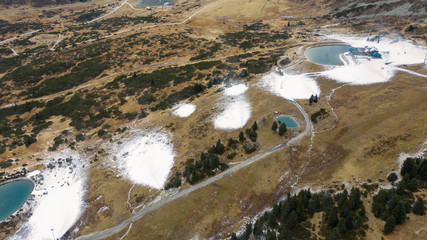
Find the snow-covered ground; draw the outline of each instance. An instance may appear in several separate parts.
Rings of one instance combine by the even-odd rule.
[[[385,37],[380,39],[379,43],[376,41],[367,41],[367,37],[359,37],[340,35],[332,35],[328,37],[337,40],[342,41],[354,47],[359,47],[372,46],[377,48],[383,56],[384,62],[387,62],[394,66],[406,64],[418,64],[423,63],[425,57],[427,52],[426,47],[417,46],[407,40],[392,40]],[[387,53],[385,55],[382,53]]]
[[[184,118],[189,116],[196,110],[196,106],[192,104],[179,104],[178,106],[174,108],[173,113],[175,115]]]
[[[224,92],[225,95],[228,96],[237,96],[241,95],[247,91],[248,90],[248,86],[245,84],[239,84],[235,85],[225,89]]]
[[[385,82],[389,80],[394,74],[394,70],[391,66],[385,65],[383,60],[378,59],[370,61],[364,62],[357,64],[351,64],[343,66],[338,66],[330,70],[323,72],[322,75],[337,81],[352,84],[370,84],[374,83]]]
[[[141,131],[135,131],[128,136],[126,140],[124,140],[122,144],[118,145],[112,161],[114,165],[118,168],[120,174],[134,183],[149,186],[160,190],[163,186],[173,165],[175,154],[173,150],[173,145],[170,140],[170,135],[163,132],[153,132],[145,133]]]
[[[305,74],[294,75],[290,75],[285,73],[281,75],[275,72],[270,72],[262,77],[260,81],[260,85],[269,91],[278,96],[288,99],[292,100],[297,99],[309,99],[311,95],[320,95],[320,89],[316,81],[310,77]]]
[[[382,55],[382,59],[373,59],[369,60],[361,59],[354,63],[350,60],[350,64],[343,66],[337,66],[320,74],[337,81],[353,84],[369,84],[389,81],[394,75],[395,71],[399,71],[399,68],[395,68],[394,66],[408,64],[423,64],[427,51],[425,47],[417,46],[406,40],[391,40],[386,38],[382,38],[379,43],[376,41],[367,41],[367,37],[353,37],[338,35],[333,35],[329,37],[346,43],[354,47],[363,47],[367,46],[372,47],[376,47]]]
[[[38,240],[47,239],[58,238],[65,234],[67,230],[73,226],[80,216],[84,207],[84,199],[86,179],[86,172],[83,167],[85,163],[80,154],[74,151],[65,150],[52,157],[51,165],[55,167],[51,169],[47,168],[44,171],[31,173],[30,176],[36,179],[36,185],[33,194],[35,195],[32,210],[32,215],[10,239],[16,240],[27,239],[34,239]]]
[[[222,129],[238,129],[243,127],[249,119],[251,112],[251,106],[248,100],[244,95],[248,88],[247,84],[239,84],[228,88],[224,90],[225,100],[225,106],[223,112],[216,116],[214,120],[214,124],[215,128]]]

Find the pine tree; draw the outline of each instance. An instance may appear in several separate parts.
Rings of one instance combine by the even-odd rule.
[[[257,123],[255,120],[252,126],[252,130],[255,131],[258,129]]]
[[[427,181],[427,159],[424,159],[419,168],[418,173],[419,173],[419,177],[424,180]]]
[[[336,228],[333,228],[331,232],[327,235],[326,240],[337,240],[341,239],[341,235],[340,231],[338,227],[334,227]]]
[[[275,131],[277,130],[278,126],[276,121],[274,121],[272,125],[272,130]]]
[[[313,94],[312,94],[309,100],[309,104],[312,105],[313,103],[314,98]]]
[[[418,197],[416,202],[413,207],[412,210],[415,213],[413,214],[420,215],[425,215],[425,206],[423,200],[419,197]]]
[[[417,173],[417,168],[415,162],[413,158],[407,158],[404,162],[401,171],[401,176],[408,174],[408,175],[410,179],[416,177]]]
[[[389,182],[394,183],[398,178],[397,174],[395,172],[391,172],[387,177],[388,181],[391,181]]]
[[[396,226],[396,221],[394,217],[394,216],[390,215],[392,216],[388,217],[385,225],[383,233],[386,235],[394,231],[394,230]]]
[[[241,237],[241,239],[245,240],[249,239],[249,238],[252,233],[252,225],[251,223],[247,223],[246,226],[246,227],[245,231]]]
[[[329,227],[331,228],[335,228],[333,227],[337,226],[338,220],[338,212],[336,207],[332,207],[332,208],[329,213],[328,216],[327,222]]]
[[[282,136],[287,132],[287,128],[285,123],[281,123],[279,129],[279,135]]]
[[[293,229],[297,226],[298,222],[298,216],[295,210],[293,210],[289,215],[287,221],[287,225],[288,229]]]
[[[239,134],[239,140],[240,142],[244,142],[246,139],[242,130]]]
[[[218,142],[216,144],[215,149],[215,153],[221,155],[225,152],[225,148],[223,144],[222,144],[220,140],[218,140]]]
[[[253,230],[253,234],[257,236],[261,235],[263,230],[263,223],[260,218],[258,218],[254,225]]]

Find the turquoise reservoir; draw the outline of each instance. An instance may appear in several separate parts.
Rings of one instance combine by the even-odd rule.
[[[350,50],[351,46],[347,45],[319,45],[321,46],[310,47],[305,50],[305,55],[307,59],[315,63],[331,65],[344,65],[344,64],[339,57],[340,54],[351,51]]]
[[[139,0],[139,3],[138,1],[137,6],[156,6],[168,4],[174,4],[174,1],[172,0]]]
[[[294,128],[299,127],[299,125],[297,121],[293,118],[289,116],[280,116],[276,118],[276,121],[279,121],[281,123],[285,123],[287,127]]]
[[[10,182],[0,185],[0,221],[6,218],[12,214],[20,208],[25,202],[28,198],[32,192],[34,188],[34,183],[29,180],[21,179],[14,181]]]

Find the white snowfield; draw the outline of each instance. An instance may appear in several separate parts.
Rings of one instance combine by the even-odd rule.
[[[248,90],[248,86],[245,84],[238,84],[225,89],[224,92],[225,95],[228,96],[237,96],[241,95],[247,91]]]
[[[372,46],[377,48],[382,55],[382,59],[373,59],[369,60],[365,59],[361,59],[357,62],[349,61],[349,65],[333,67],[333,69],[322,72],[320,74],[337,81],[352,84],[369,84],[389,81],[394,75],[395,71],[404,71],[413,74],[412,72],[394,67],[400,65],[420,64],[424,62],[427,52],[425,47],[417,46],[406,40],[393,40],[382,38],[379,43],[376,41],[367,41],[367,38],[357,37],[350,37],[338,35],[334,35],[329,37],[338,40],[342,41],[354,47],[359,47]],[[414,73],[419,76],[423,76],[423,75]]]
[[[380,39],[379,43],[376,41],[367,41],[367,37],[355,37],[340,35],[332,35],[328,37],[334,39],[335,39],[349,44],[354,47],[360,47],[371,46],[375,47],[379,50],[381,54],[387,53],[383,58],[384,61],[390,63],[391,65],[418,64],[423,63],[426,53],[426,48],[421,46],[416,46],[411,42],[407,40],[397,39],[399,40],[392,40],[385,37]]]
[[[388,81],[394,74],[394,68],[384,64],[382,60],[378,59],[367,62],[365,62],[358,64],[353,64],[342,66],[338,66],[330,70],[323,72],[322,75],[334,80],[341,82],[357,85],[358,84],[370,84]]]
[[[173,110],[173,114],[182,118],[188,117],[189,116],[196,110],[196,106],[192,104],[180,104]]]
[[[52,239],[52,237],[58,238],[65,234],[67,230],[71,228],[76,222],[80,216],[84,208],[84,199],[86,179],[86,172],[83,168],[85,162],[77,152],[65,150],[53,157],[56,160],[61,158],[62,164],[60,165],[56,164],[54,169],[46,168],[41,174],[44,179],[41,184],[36,183],[35,189],[33,193],[35,196],[35,202],[32,208],[32,215],[10,239],[12,240],[33,239],[37,240]],[[64,160],[71,157],[72,161],[70,165]],[[36,175],[41,173],[36,171],[31,175]]]
[[[222,129],[239,129],[243,127],[249,119],[251,112],[251,106],[247,98],[243,94],[247,91],[248,87],[246,84],[239,84],[228,88],[224,90],[226,105],[222,113],[214,118],[214,124],[215,128]]]
[[[271,71],[271,72],[263,76],[260,81],[260,85],[272,93],[276,95],[290,100],[299,99],[309,99],[311,95],[320,95],[320,89],[316,81],[305,74],[291,75],[284,73],[281,75],[275,72]]]
[[[173,150],[173,145],[170,140],[170,135],[163,132],[155,132],[145,133],[141,131],[135,131],[122,144],[118,146],[118,150],[114,155],[113,163],[118,169],[120,174],[129,180],[136,184],[145,185],[158,189],[162,188],[173,165],[175,154]]]

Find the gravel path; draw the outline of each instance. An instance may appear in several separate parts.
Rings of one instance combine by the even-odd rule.
[[[304,131],[300,134],[291,139],[282,143],[244,161],[239,163],[223,172],[215,176],[197,184],[189,187],[180,192],[170,196],[164,198],[142,209],[137,213],[122,222],[111,228],[89,234],[81,236],[77,239],[81,240],[90,239],[90,240],[101,239],[105,238],[114,234],[120,231],[130,224],[138,220],[147,214],[154,211],[163,206],[171,202],[186,196],[195,191],[211,184],[225,177],[230,175],[251,164],[285,147],[293,144],[297,142],[306,136],[309,135],[312,130],[312,125],[310,119],[308,115],[300,105],[296,101],[291,101],[298,109],[303,115],[306,123],[306,127]]]

